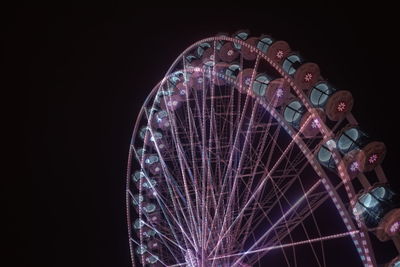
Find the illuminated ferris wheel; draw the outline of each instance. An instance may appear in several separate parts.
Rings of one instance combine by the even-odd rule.
[[[351,114],[353,99],[350,91],[338,90],[321,77],[318,65],[306,61],[298,52],[293,52],[286,42],[274,40],[271,36],[250,37],[248,31],[239,31],[231,36],[222,34],[194,43],[179,56],[156,87],[150,92],[136,121],[130,148],[126,195],[130,246],[133,266],[260,266],[261,262],[270,266],[329,266],[329,247],[334,243],[338,252],[342,248],[357,258],[360,266],[377,266],[370,234],[382,241],[390,240],[400,252],[400,196],[392,190],[380,165],[385,155],[385,144],[370,139]],[[400,260],[397,256],[388,266],[400,266]]]

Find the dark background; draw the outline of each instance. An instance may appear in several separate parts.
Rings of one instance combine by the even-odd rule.
[[[239,29],[249,29],[255,36],[265,33],[286,41],[309,60],[317,63],[322,71],[322,75],[338,88],[350,90],[355,98],[354,114],[363,129],[373,137],[386,143],[388,151],[383,167],[394,188],[400,189],[397,173],[397,156],[399,145],[396,126],[398,122],[398,84],[397,19],[394,6],[350,8],[338,5],[332,6],[321,3],[318,8],[306,5],[296,8],[253,8],[222,9],[200,8],[139,9],[134,7],[113,5],[73,6],[42,6],[23,4],[17,8],[2,11],[11,16],[6,25],[3,51],[15,90],[16,98],[23,107],[9,111],[19,117],[14,122],[23,126],[23,149],[17,152],[27,168],[27,175],[18,174],[4,190],[15,189],[5,203],[8,208],[7,220],[13,226],[6,229],[13,237],[7,245],[16,266],[130,266],[125,211],[125,177],[130,136],[141,105],[153,86],[160,80],[172,62],[187,46],[200,39],[221,32],[232,33]],[[378,251],[386,261],[390,259],[385,251]],[[346,266],[346,259],[338,258],[342,266]]]

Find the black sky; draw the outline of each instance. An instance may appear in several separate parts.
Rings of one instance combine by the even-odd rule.
[[[352,91],[355,99],[354,114],[363,129],[373,137],[386,143],[389,152],[383,166],[394,187],[400,190],[400,184],[397,173],[399,141],[395,127],[398,123],[398,67],[397,18],[390,7],[367,6],[349,9],[322,4],[318,7],[289,8],[185,9],[140,9],[129,6],[42,6],[26,4],[10,11],[11,18],[7,24],[4,55],[16,81],[16,92],[23,105],[20,116],[24,124],[24,142],[26,146],[22,153],[29,170],[29,176],[16,177],[17,182],[12,183],[19,193],[8,199],[6,205],[11,206],[9,220],[16,230],[10,230],[14,237],[11,245],[17,266],[129,266],[129,258],[125,210],[125,176],[130,136],[141,105],[153,86],[159,81],[175,58],[191,43],[219,32],[232,33],[239,29],[248,29],[256,36],[263,33],[285,40],[305,57],[319,65],[323,76],[338,88]]]

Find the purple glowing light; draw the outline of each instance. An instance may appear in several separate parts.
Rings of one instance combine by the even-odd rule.
[[[284,92],[282,88],[278,88],[276,92],[276,96],[279,98],[281,98],[283,96]]]
[[[353,162],[350,166],[350,170],[353,172],[355,172],[359,170],[359,163],[355,161],[356,162]]]
[[[375,163],[378,159],[378,155],[376,154],[374,154],[370,156],[368,160],[369,163],[371,164]]]
[[[395,233],[399,232],[400,228],[400,221],[397,221],[395,222],[391,225],[389,230],[391,234],[395,234]]]
[[[311,127],[314,129],[322,127],[321,126],[321,125],[318,119],[314,119],[311,124]]]

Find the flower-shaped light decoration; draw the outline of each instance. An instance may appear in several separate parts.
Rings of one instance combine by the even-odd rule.
[[[346,103],[342,102],[340,102],[337,107],[337,110],[340,112],[342,112],[346,110]]]
[[[378,159],[378,155],[376,154],[374,154],[370,156],[368,160],[369,163],[371,164],[375,163]]]
[[[278,88],[276,92],[276,96],[279,98],[281,98],[283,96],[284,92],[282,88]]]
[[[395,233],[399,232],[400,228],[400,221],[397,221],[395,222],[391,225],[389,230],[391,234],[395,234]]]
[[[282,50],[278,50],[276,54],[276,56],[278,59],[282,59],[284,55],[284,54]]]
[[[359,162],[356,161],[352,163],[351,162],[350,169],[353,173],[354,172],[358,171],[360,166],[359,167]]]
[[[314,129],[322,127],[321,126],[321,125],[318,119],[314,119],[311,123],[311,127]]]
[[[310,82],[312,80],[313,76],[311,73],[307,73],[304,78],[305,82]]]

